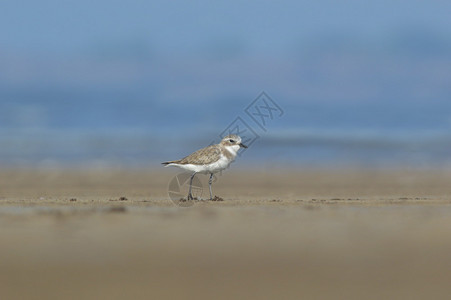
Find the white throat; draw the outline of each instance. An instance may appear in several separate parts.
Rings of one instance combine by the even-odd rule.
[[[225,146],[225,149],[229,152],[235,157],[236,156],[238,151],[239,151],[240,147],[239,145],[234,145],[230,146]]]

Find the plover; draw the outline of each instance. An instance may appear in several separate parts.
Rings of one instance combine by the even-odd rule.
[[[235,160],[238,150],[242,147],[247,149],[247,145],[242,144],[241,139],[238,135],[230,134],[222,139],[220,143],[208,146],[197,151],[179,160],[165,162],[161,163],[166,166],[174,166],[193,172],[190,178],[189,192],[187,199],[193,201],[193,197],[191,193],[192,183],[194,177],[197,173],[210,174],[209,182],[210,200],[212,200],[212,192],[211,187],[213,176],[213,174],[228,168],[231,163]]]

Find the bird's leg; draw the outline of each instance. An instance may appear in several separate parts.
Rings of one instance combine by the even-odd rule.
[[[211,185],[212,185],[213,173],[211,173],[209,180],[209,184],[210,200],[214,199],[213,198],[212,196],[212,192]]]
[[[192,191],[191,193],[192,187],[192,182],[194,177],[196,173],[195,171],[191,176],[190,179],[189,191],[188,195],[187,200],[193,200]]]

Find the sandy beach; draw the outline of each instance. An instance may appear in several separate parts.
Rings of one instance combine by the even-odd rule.
[[[169,183],[178,173],[176,169],[165,169],[161,172],[131,169],[4,169],[0,171],[0,239],[1,243],[0,288],[2,299],[447,299],[450,293],[451,259],[451,171],[408,169],[379,170],[369,169],[329,170],[324,169],[284,170],[247,170],[235,168],[218,177],[212,189],[223,201],[197,200],[186,207],[177,205],[168,194]],[[207,176],[200,176],[196,193],[199,198],[208,198]]]

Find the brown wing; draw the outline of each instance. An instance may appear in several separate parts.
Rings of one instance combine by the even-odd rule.
[[[209,164],[214,162],[217,161],[220,156],[221,152],[217,145],[213,145],[206,147],[195,152],[185,157],[178,161],[176,161],[176,163],[183,164],[193,164],[198,165]]]

